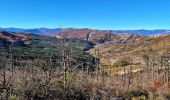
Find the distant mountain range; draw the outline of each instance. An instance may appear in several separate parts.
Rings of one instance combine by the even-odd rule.
[[[63,29],[59,28],[52,29],[46,28],[39,28],[29,29],[15,28],[0,28],[0,30],[4,30],[10,32],[28,32],[41,35],[51,35],[55,33],[59,32]]]
[[[152,35],[166,33],[170,33],[170,30],[160,29],[152,30],[148,30],[142,29],[140,30],[112,30],[112,32],[117,33],[131,33],[145,35]]]
[[[28,32],[41,35],[53,35],[62,31],[62,29],[60,28],[56,28],[52,29],[48,28],[38,28],[30,29],[14,28],[0,28],[0,30],[4,30],[10,32]],[[147,35],[152,35],[166,33],[170,33],[170,30],[163,29],[149,30],[142,29],[140,30],[109,30],[110,31],[113,33],[121,33],[119,34],[126,33],[136,34]],[[65,29],[74,30],[79,30],[81,29],[73,28],[67,28]],[[86,29],[88,30],[88,28],[83,28]],[[105,30],[105,31],[109,31],[107,30]],[[92,30],[94,29],[89,29]]]
[[[94,44],[99,44],[108,43],[124,43],[141,43],[145,41],[146,40],[148,40],[164,36],[170,36],[170,34],[166,34],[168,33],[168,30],[157,30],[152,31],[142,30],[137,30],[129,31],[131,30],[123,31],[118,30],[116,31],[99,30],[87,29],[88,28],[80,29],[70,28],[64,29],[62,32],[62,29],[49,29],[45,28],[33,29],[27,29],[9,28],[1,28],[2,31],[0,31],[0,40],[1,44],[13,43],[18,44],[29,44],[29,39],[27,35],[28,34],[30,34],[26,32],[29,32],[42,35],[49,36],[49,35],[58,38],[63,38],[63,36],[66,38],[74,39],[85,40]],[[139,32],[143,32],[142,34],[152,34],[152,35],[141,35],[141,33],[137,33]],[[153,35],[154,34],[156,34],[157,32],[157,35]],[[163,34],[158,34],[158,33],[162,33]],[[136,34],[133,34],[134,32]],[[36,35],[39,36],[41,35]],[[132,34],[130,34],[131,32]],[[14,32],[15,31],[17,32]]]

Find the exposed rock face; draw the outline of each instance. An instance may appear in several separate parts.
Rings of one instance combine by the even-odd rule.
[[[56,37],[59,38],[64,37],[62,36],[66,36],[68,38],[74,38],[86,40],[90,41],[97,44],[100,43],[104,43],[110,41],[114,42],[115,43],[124,43],[137,42],[141,40],[146,39],[146,36],[134,34],[122,34],[114,33],[110,31],[100,30],[84,29],[65,29],[65,30],[59,33],[58,33]]]

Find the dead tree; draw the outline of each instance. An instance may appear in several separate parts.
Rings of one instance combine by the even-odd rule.
[[[130,86],[132,83],[132,62],[130,58],[129,57],[130,61],[130,68],[128,74],[129,74],[128,85],[128,92],[130,90]]]
[[[95,66],[96,80],[96,99],[98,100],[99,99],[98,94],[99,96],[98,92],[99,84],[99,49],[95,49]]]

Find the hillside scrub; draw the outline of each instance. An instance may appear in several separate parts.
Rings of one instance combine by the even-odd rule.
[[[80,59],[75,56],[73,56],[74,52],[69,56],[71,51],[67,51],[65,57],[60,56],[60,59],[53,57],[39,58],[24,55],[5,54],[1,54],[0,62],[2,66],[1,65],[0,89],[1,89],[0,94],[1,99],[18,100],[18,99],[31,100],[29,99],[36,100],[56,100],[54,99],[63,100],[71,100],[75,99],[78,100],[82,100],[99,99],[103,100],[111,98],[120,98],[126,100],[140,100],[138,99],[145,100],[156,100],[160,98],[169,98],[169,84],[167,75],[169,70],[165,70],[157,71],[156,69],[158,65],[147,71],[138,72],[134,73],[129,72],[129,73],[121,75],[111,75],[111,73],[106,74],[101,70],[103,69],[97,65],[100,63],[95,63],[96,59],[91,62],[90,58],[84,58],[85,56]],[[149,57],[149,63],[151,67],[153,63],[158,61],[151,59],[157,59]],[[164,59],[169,56],[163,56],[161,61],[166,61],[162,59]],[[119,62],[124,63],[121,59]],[[119,64],[122,66],[124,64]],[[89,69],[93,68],[93,70]]]

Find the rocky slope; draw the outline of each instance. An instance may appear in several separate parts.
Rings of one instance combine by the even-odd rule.
[[[98,44],[105,43],[111,41],[113,43],[124,43],[139,42],[141,40],[143,40],[149,37],[147,36],[135,34],[130,34],[126,33],[122,34],[114,33],[111,31],[100,30],[84,29],[66,29],[61,32],[60,32],[53,36],[56,36],[58,38],[62,38],[64,36],[67,38],[74,38],[81,39],[93,42],[93,43]]]

